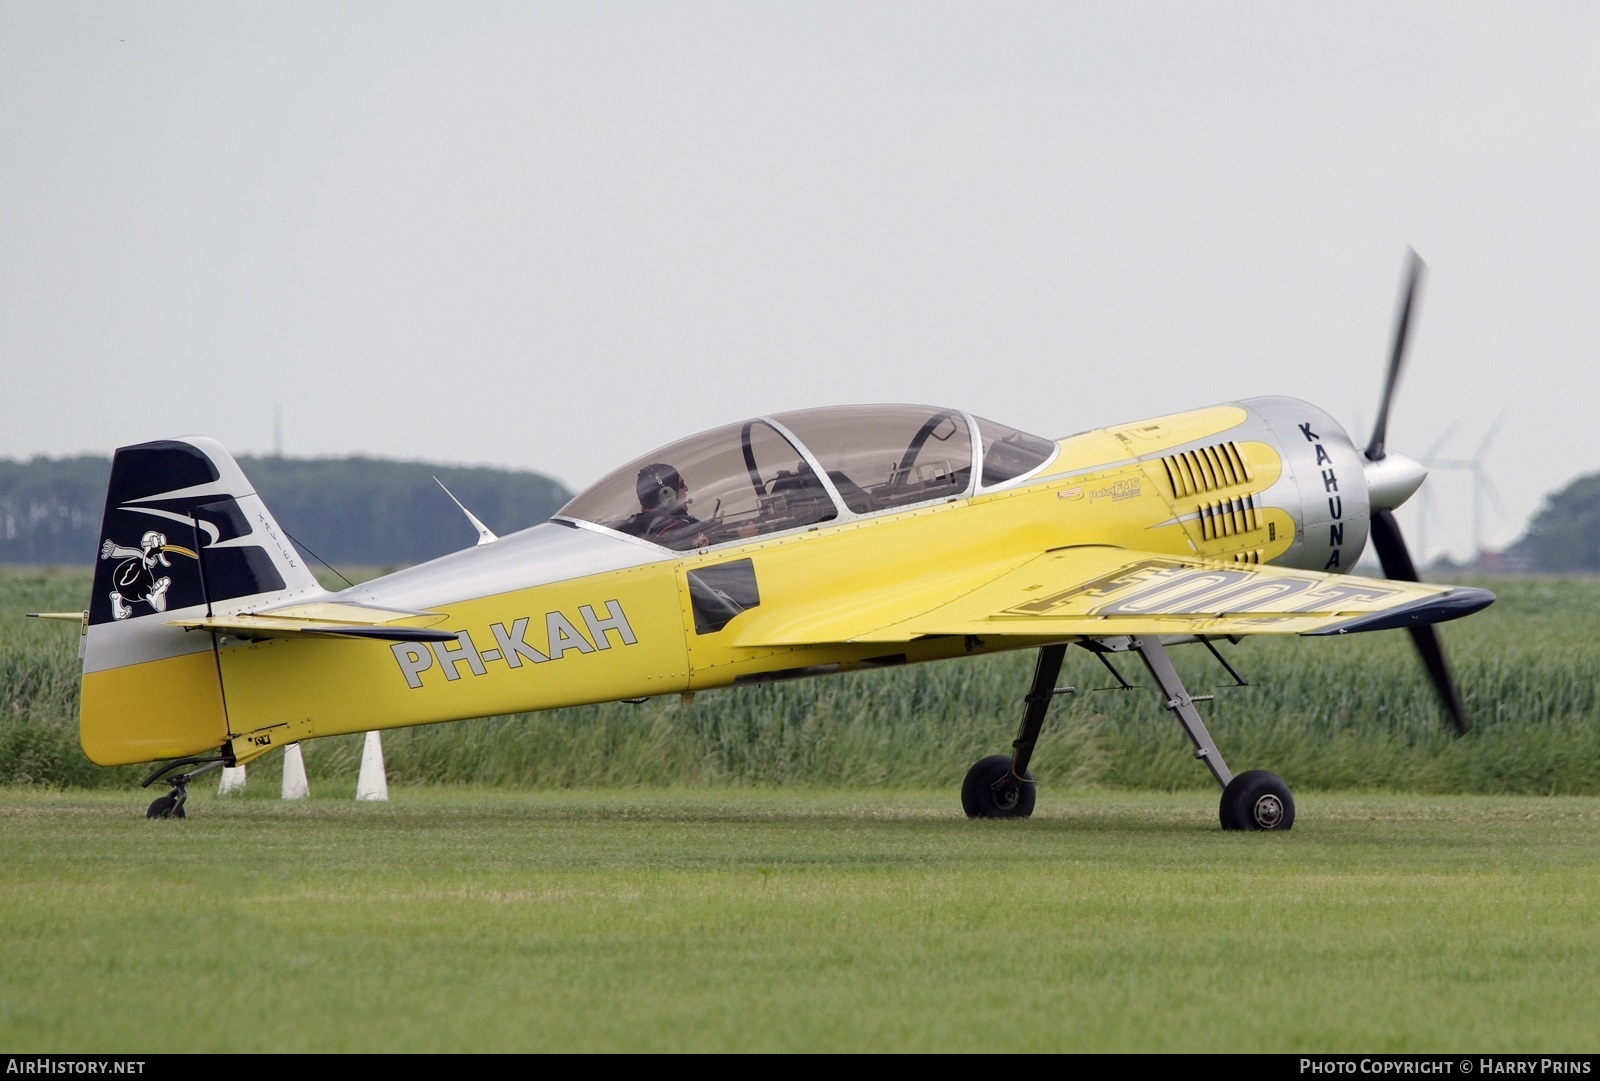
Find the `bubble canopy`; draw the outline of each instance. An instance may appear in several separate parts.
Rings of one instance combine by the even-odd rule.
[[[1039,471],[1057,455],[1057,443],[957,410],[915,405],[856,405],[797,410],[726,425],[672,443],[617,469],[567,503],[555,516],[590,523],[682,551],[877,514],[976,493],[1012,483]]]

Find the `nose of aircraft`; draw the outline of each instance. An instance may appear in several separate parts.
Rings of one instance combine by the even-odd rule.
[[[1428,475],[1427,469],[1414,459],[1393,451],[1387,451],[1382,459],[1364,461],[1364,471],[1371,508],[1391,510],[1400,506],[1413,495]]]

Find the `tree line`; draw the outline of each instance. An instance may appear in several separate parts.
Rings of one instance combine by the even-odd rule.
[[[281,526],[314,564],[318,558],[336,568],[408,566],[476,543],[476,531],[435,480],[441,482],[490,529],[501,536],[547,519],[572,496],[559,482],[535,472],[354,457],[309,459],[240,456],[239,464]],[[96,557],[110,466],[110,457],[89,455],[56,459],[39,457],[26,461],[0,459],[0,563],[66,566],[90,566]]]
[[[1507,549],[1506,555],[1514,565],[1525,566],[1531,571],[1549,573],[1600,573],[1600,472],[1576,478],[1562,489],[1547,496],[1541,508],[1532,519],[1527,533]]]

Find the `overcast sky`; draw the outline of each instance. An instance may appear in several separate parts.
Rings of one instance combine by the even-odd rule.
[[[955,406],[1050,437],[1250,395],[1291,394],[1324,406],[1364,444],[1374,420],[1408,245],[1429,263],[1408,370],[1388,431],[1392,449],[1467,463],[1499,421],[1480,463],[1506,513],[1482,503],[1483,542],[1513,541],[1547,494],[1600,464],[1592,429],[1600,360],[1600,5],[1589,3],[598,3],[2,2],[0,10],[0,457],[77,454],[176,434],[212,434],[238,453],[272,452],[278,408],[285,454],[382,456],[537,469],[576,489],[671,438],[749,415],[835,402],[908,401]],[[1472,474],[1442,467],[1401,518],[1417,554],[1472,551]]]

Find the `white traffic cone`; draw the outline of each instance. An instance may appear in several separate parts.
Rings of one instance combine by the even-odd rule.
[[[246,766],[222,767],[217,796],[225,796],[244,791],[246,783]]]
[[[366,735],[359,772],[356,799],[383,801],[389,799],[380,736],[377,731],[368,731]]]
[[[294,743],[285,748],[284,753],[282,776],[281,798],[286,800],[309,798],[309,789],[301,749],[298,743]]]

